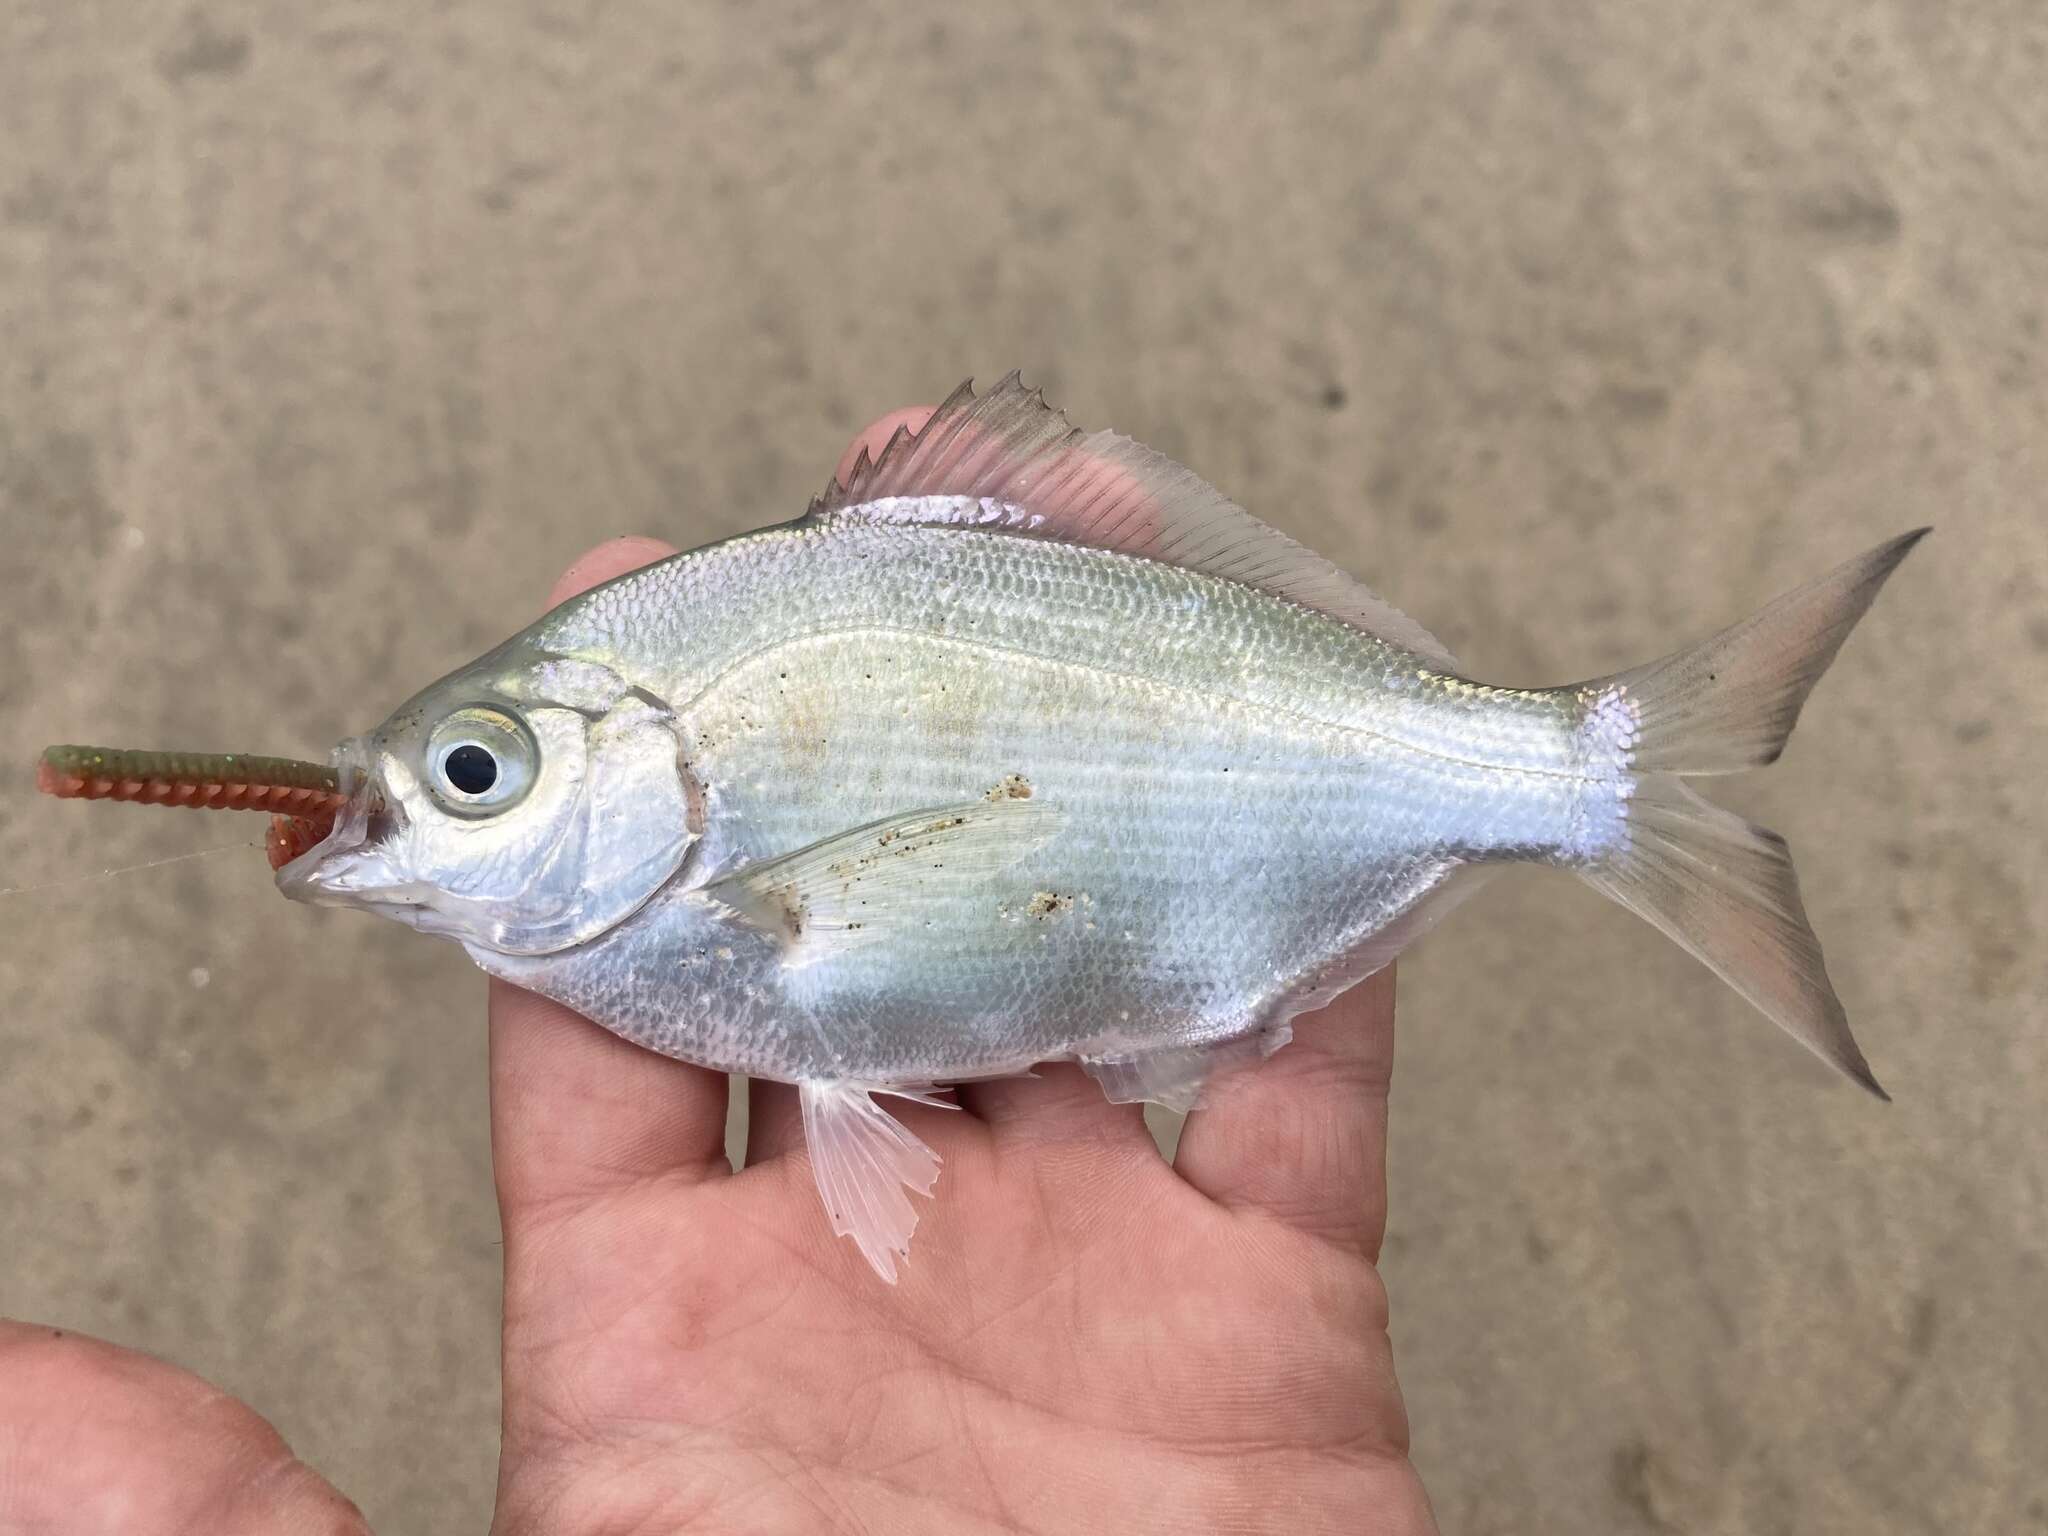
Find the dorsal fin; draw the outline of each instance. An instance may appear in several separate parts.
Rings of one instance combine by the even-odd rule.
[[[1306,606],[1402,648],[1449,672],[1457,669],[1447,650],[1428,632],[1332,563],[1258,520],[1186,467],[1112,431],[1083,434],[1012,373],[982,397],[963,383],[916,434],[900,428],[875,460],[863,450],[843,487],[834,481],[806,513],[809,520],[844,518],[925,524],[969,524],[1138,555],[1237,582]]]

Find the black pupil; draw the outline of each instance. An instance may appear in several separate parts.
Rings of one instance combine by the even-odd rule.
[[[469,742],[450,751],[444,761],[444,773],[451,786],[459,792],[468,795],[480,795],[489,791],[498,779],[498,765],[492,754],[484,747]]]

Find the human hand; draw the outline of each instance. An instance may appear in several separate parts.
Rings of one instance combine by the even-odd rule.
[[[850,1243],[832,1237],[811,1178],[793,1089],[752,1083],[747,1167],[733,1175],[724,1160],[727,1079],[631,1046],[556,1004],[493,982],[490,1000],[493,1152],[505,1241],[504,1434],[495,1525],[498,1533],[888,1531],[1426,1531],[1434,1528],[1408,1450],[1376,1259],[1385,1223],[1385,1132],[1394,1035],[1391,970],[1297,1024],[1293,1045],[1232,1079],[1187,1121],[1172,1167],[1158,1156],[1137,1106],[1115,1106],[1074,1066],[960,1089],[961,1114],[893,1100],[889,1108],[945,1161],[900,1285],[882,1286]],[[174,1368],[91,1341],[20,1327],[0,1332],[0,1470],[0,1529],[99,1531],[86,1490],[124,1489],[141,1530],[347,1531],[361,1528],[343,1499],[298,1462],[257,1415]],[[556,601],[669,552],[651,540],[618,540],[580,559],[554,591]],[[876,448],[911,412],[897,412],[861,436]]]

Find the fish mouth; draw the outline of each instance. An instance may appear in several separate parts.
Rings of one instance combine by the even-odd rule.
[[[373,767],[370,743],[364,738],[348,738],[336,747],[332,760],[341,801],[326,822],[276,818],[270,840],[277,888],[288,898],[318,905],[365,907],[408,906],[387,852],[402,813],[393,805]]]
[[[460,899],[415,875],[407,849],[408,822],[402,796],[379,769],[380,761],[401,777],[404,770],[381,756],[371,738],[343,740],[332,755],[338,783],[345,796],[323,837],[276,869],[275,881],[283,896],[313,905],[364,910],[427,934],[465,939],[471,935],[475,920]]]
[[[467,930],[445,911],[449,896],[410,873],[405,851],[407,820],[401,801],[378,768],[379,755],[371,738],[344,739],[333,752],[333,767],[343,797],[323,837],[294,854],[275,871],[276,886],[285,897],[313,905],[364,910],[430,934],[460,936]],[[273,831],[273,848],[282,833]]]

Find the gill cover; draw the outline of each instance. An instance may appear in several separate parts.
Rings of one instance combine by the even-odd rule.
[[[630,916],[680,869],[694,839],[691,789],[669,709],[597,663],[529,653],[517,642],[418,694],[372,734],[342,743],[335,756],[347,800],[330,837],[279,871],[279,888],[294,899],[375,910],[416,928],[507,954],[545,955],[591,940]]]

